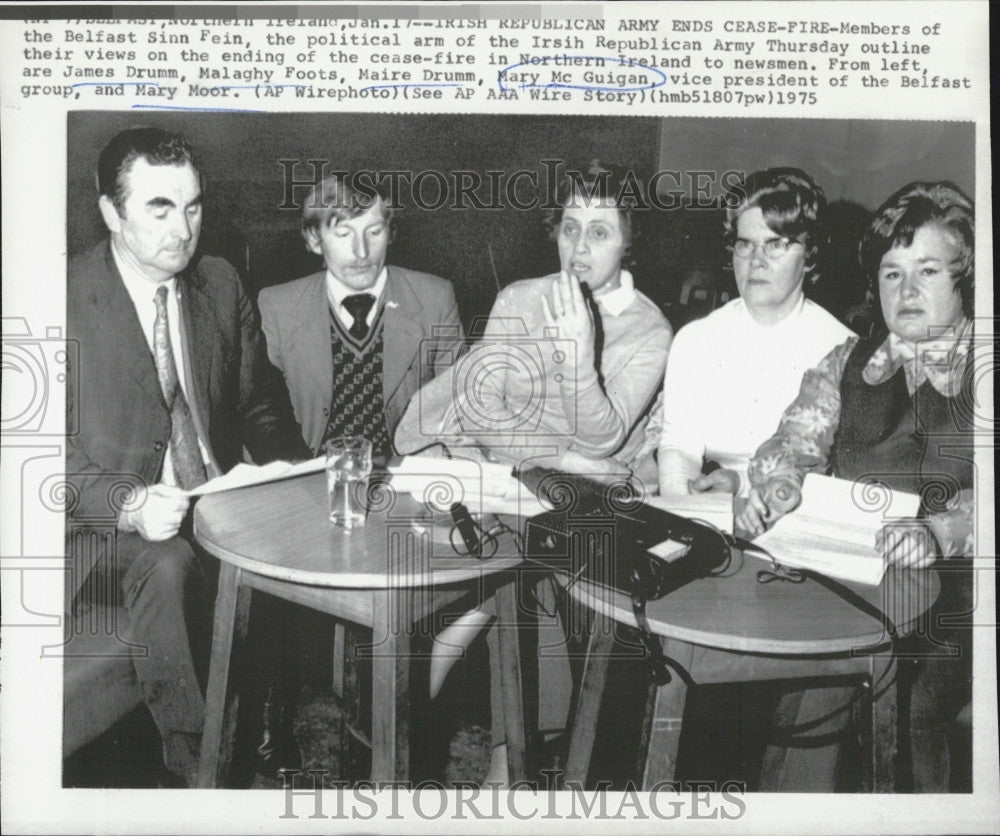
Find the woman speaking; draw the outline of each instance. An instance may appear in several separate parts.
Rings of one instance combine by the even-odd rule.
[[[437,442],[451,448],[482,451],[490,459],[525,469],[541,465],[602,480],[627,478],[639,468],[644,451],[646,422],[664,371],[672,330],[660,310],[634,287],[632,275],[623,267],[637,232],[627,184],[632,181],[626,168],[595,162],[587,172],[565,173],[556,192],[557,209],[547,210],[544,222],[559,251],[560,273],[516,282],[503,289],[494,303],[482,342],[414,397],[396,432],[396,447],[405,454]],[[448,670],[494,613],[491,600],[461,617],[436,638],[430,673],[432,696],[436,694]],[[543,665],[541,729],[562,728],[569,708],[570,672]],[[507,765],[497,665],[493,665],[492,691],[494,747],[488,781],[506,781]],[[495,630],[488,637],[494,659],[499,658]],[[561,630],[550,624],[557,642],[565,641]],[[552,605],[543,586],[539,605]]]
[[[545,224],[559,251],[560,273],[515,282],[498,293],[481,341],[456,363],[451,373],[439,376],[414,397],[396,433],[397,450],[410,453],[438,441],[449,447],[476,446],[490,458],[524,468],[543,466],[594,476],[629,476],[644,445],[644,427],[663,374],[673,331],[655,304],[634,288],[632,275],[624,266],[637,231],[628,185],[632,181],[626,168],[594,162],[586,172],[565,172],[556,191],[557,209],[546,210]]]

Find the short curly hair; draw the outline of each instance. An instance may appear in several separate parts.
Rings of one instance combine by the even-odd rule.
[[[974,307],[974,203],[953,183],[946,181],[916,181],[905,186],[890,197],[877,211],[859,247],[861,261],[868,280],[868,293],[874,309],[881,311],[878,284],[879,270],[882,258],[892,247],[911,247],[915,233],[925,225],[937,225],[953,233],[960,241],[960,255],[950,266],[955,285],[961,295],[964,313],[971,318]]]
[[[543,225],[550,238],[556,240],[563,210],[576,197],[612,201],[618,210],[626,242],[622,258],[622,264],[631,265],[634,248],[640,235],[635,210],[642,205],[641,182],[631,170],[623,166],[594,159],[585,170],[578,168],[567,168],[560,173],[556,181],[554,193],[543,209]]]
[[[805,273],[811,284],[818,280],[817,258],[819,247],[827,240],[824,218],[827,202],[822,188],[803,170],[790,167],[776,167],[752,173],[741,185],[730,190],[725,199],[726,215],[724,223],[725,243],[731,258],[737,235],[737,220],[743,213],[753,208],[760,208],[767,226],[778,235],[794,239],[805,234]]]

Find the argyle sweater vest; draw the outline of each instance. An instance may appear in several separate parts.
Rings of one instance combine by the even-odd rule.
[[[331,313],[330,322],[331,345],[333,361],[333,382],[328,424],[324,433],[323,442],[343,435],[360,435],[372,442],[373,456],[387,458],[393,451],[384,413],[383,366],[383,309],[380,308],[366,336],[361,340],[356,340],[336,316]]]

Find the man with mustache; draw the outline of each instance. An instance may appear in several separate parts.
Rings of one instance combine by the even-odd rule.
[[[326,440],[345,435],[360,435],[372,442],[374,459],[384,461],[393,453],[392,435],[413,393],[455,360],[463,345],[462,327],[451,283],[443,279],[385,263],[392,234],[393,211],[384,198],[349,174],[332,174],[312,189],[303,206],[302,233],[309,251],[323,256],[326,270],[262,291],[258,299],[271,360],[284,374],[305,442],[319,455]]]
[[[307,456],[278,373],[268,362],[256,314],[233,267],[223,260],[196,253],[202,224],[202,182],[191,148],[182,137],[152,126],[120,131],[102,151],[97,164],[98,206],[111,236],[69,262],[67,287],[68,337],[79,345],[79,368],[67,380],[68,432],[66,471],[74,492],[67,523],[72,564],[67,583],[66,608],[91,600],[106,586],[130,614],[130,640],[148,650],[133,663],[149,709],[162,736],[165,766],[180,780],[194,786],[204,714],[203,692],[213,609],[200,556],[193,546],[190,500],[185,492],[241,462],[245,446],[256,463]],[[123,483],[135,488],[128,498],[120,494]],[[107,543],[108,521],[115,525],[115,536]]]
[[[302,234],[308,250],[323,257],[326,270],[260,291],[258,300],[270,359],[283,373],[304,438],[314,455],[321,455],[325,441],[345,435],[360,435],[371,442],[375,464],[385,464],[394,451],[392,440],[395,429],[414,392],[457,358],[463,346],[464,336],[452,285],[442,278],[386,264],[387,251],[392,238],[393,210],[380,194],[356,181],[355,175],[341,173],[329,176],[312,188],[303,205]],[[313,617],[302,610],[285,616],[300,627]],[[291,700],[280,708],[282,726],[290,726]],[[345,647],[362,639],[347,633],[334,642]],[[347,706],[352,721],[365,710],[363,704]]]

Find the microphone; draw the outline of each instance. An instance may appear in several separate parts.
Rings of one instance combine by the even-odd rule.
[[[451,505],[449,509],[454,524],[460,535],[469,554],[482,560],[483,554],[482,544],[474,523],[468,510],[462,503],[456,502]]]

